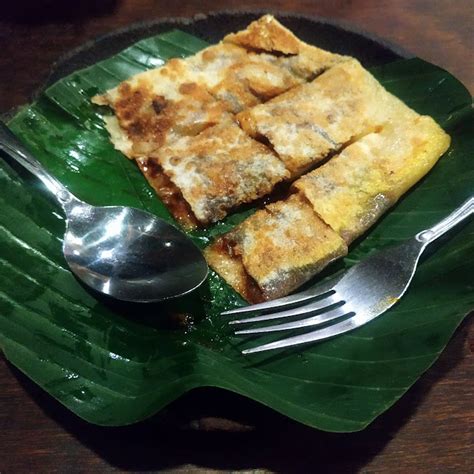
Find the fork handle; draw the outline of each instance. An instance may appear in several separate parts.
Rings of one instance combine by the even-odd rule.
[[[431,227],[420,232],[415,236],[416,240],[426,245],[432,242],[444,234],[459,223],[461,222],[474,213],[474,197],[471,197],[460,206],[450,214],[438,223]]]

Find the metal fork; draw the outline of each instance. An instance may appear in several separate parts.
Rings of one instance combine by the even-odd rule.
[[[304,318],[265,327],[238,330],[234,333],[251,335],[308,328],[325,324],[324,327],[307,333],[279,340],[241,351],[245,354],[293,346],[326,339],[355,329],[371,321],[394,305],[405,293],[414,275],[420,256],[428,245],[474,213],[474,197],[471,197],[449,215],[431,228],[421,231],[415,236],[398,245],[373,253],[341,275],[307,290],[293,295],[267,302],[222,312],[222,315],[239,315],[257,312],[270,313],[238,320],[231,320],[228,324],[239,325],[288,318],[299,316]]]

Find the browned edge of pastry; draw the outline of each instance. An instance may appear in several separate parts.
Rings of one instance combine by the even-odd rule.
[[[154,189],[158,196],[166,206],[172,215],[183,228],[188,231],[194,230],[200,226],[199,222],[192,211],[189,205],[178,188],[163,171],[161,167],[156,161],[151,158],[138,158],[135,161],[148,182]]]
[[[265,301],[265,296],[255,280],[248,274],[243,264],[241,256],[235,253],[233,249],[235,244],[228,238],[228,233],[217,238],[212,245],[204,249],[204,255],[209,265],[216,270],[219,275],[250,303],[257,303]]]

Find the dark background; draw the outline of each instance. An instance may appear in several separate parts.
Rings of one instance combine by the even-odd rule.
[[[397,404],[362,432],[353,434],[327,434],[295,423],[256,403],[226,392],[210,389],[199,389],[183,397],[151,420],[130,427],[102,428],[87,424],[70,413],[0,357],[0,473],[35,472],[95,472],[176,470],[269,470],[281,472],[366,472],[472,472],[474,444],[474,327],[471,317],[461,325],[438,361]],[[472,93],[474,89],[474,2],[470,0],[390,0],[321,0],[229,1],[75,0],[4,0],[0,5],[0,113],[24,103],[47,78],[53,63],[63,54],[91,39],[135,22],[164,17],[187,16],[223,9],[244,9],[255,8],[318,15],[346,21],[360,28],[396,43],[414,54],[443,67],[459,78]]]

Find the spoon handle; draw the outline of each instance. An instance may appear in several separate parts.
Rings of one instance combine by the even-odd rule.
[[[71,193],[54,177],[50,174],[23,144],[4,123],[0,121],[0,150],[2,150],[41,180],[46,185],[47,189],[51,191],[65,211],[67,205],[73,202],[78,202],[78,199]]]

